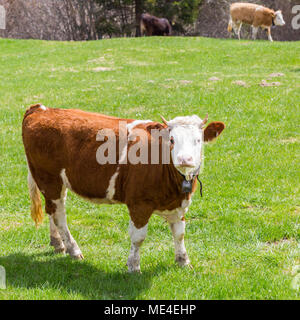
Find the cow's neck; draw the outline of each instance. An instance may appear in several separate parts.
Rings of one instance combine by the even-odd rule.
[[[182,183],[185,179],[185,178],[175,167],[172,163],[171,164],[167,166],[169,173],[169,177],[171,182],[174,187],[175,190],[174,191],[176,190],[176,194],[182,194]]]
[[[274,20],[274,18],[272,18],[272,27],[274,28],[276,26]]]
[[[193,175],[193,177],[190,182],[191,182],[191,188],[188,192],[184,192],[183,187],[184,180],[185,181],[187,181],[184,175],[183,175],[177,170],[173,164],[172,164],[168,166],[167,165],[169,177],[169,182],[170,180],[173,190],[173,197],[175,197],[181,201],[185,199],[188,200],[190,199],[192,194],[195,190],[195,184],[197,184],[197,176],[198,172],[197,170],[197,174]]]

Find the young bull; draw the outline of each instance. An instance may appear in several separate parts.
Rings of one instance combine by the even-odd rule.
[[[240,34],[241,28],[243,23],[248,24],[252,26],[252,34],[254,41],[256,38],[259,26],[260,27],[267,30],[269,40],[272,41],[271,31],[271,27],[276,25],[279,26],[285,26],[281,10],[275,11],[270,9],[263,6],[251,3],[233,3],[230,8],[230,18],[228,26],[228,32],[232,32],[232,27],[240,40]]]
[[[54,109],[37,104],[29,108],[24,115],[22,130],[23,141],[29,169],[28,180],[30,195],[32,203],[31,214],[37,225],[42,222],[43,215],[41,206],[40,191],[45,199],[45,209],[50,219],[50,242],[57,252],[68,252],[73,258],[82,259],[83,255],[67,226],[65,208],[67,189],[88,200],[98,203],[122,203],[128,206],[130,217],[130,226],[131,248],[127,265],[130,272],[140,270],[139,248],[146,236],[148,222],[153,212],[168,220],[174,239],[176,261],[183,266],[190,264],[184,244],[185,223],[184,216],[191,203],[191,198],[196,188],[196,179],[201,165],[203,144],[217,137],[223,130],[225,126],[222,122],[213,122],[205,127],[206,119],[202,120],[196,116],[178,117],[169,121],[163,120],[163,124],[156,122],[117,118],[95,113],[84,112],[80,110]],[[131,163],[130,158],[134,160],[136,156],[142,159],[141,163]],[[165,161],[163,152],[164,148],[170,161]],[[110,142],[114,142],[115,149],[111,148]],[[159,135],[163,131],[165,136]],[[115,154],[109,155],[112,150]]]

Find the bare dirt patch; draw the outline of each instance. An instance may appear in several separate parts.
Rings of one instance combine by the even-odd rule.
[[[18,228],[19,227],[23,225],[23,223],[18,222],[6,221],[2,221],[2,223],[0,225],[1,229],[7,231]]]
[[[282,73],[273,73],[268,76],[270,78],[268,79],[279,77],[281,77],[285,75]]]
[[[237,85],[240,86],[245,87],[249,87],[245,81],[239,80],[235,80],[237,81],[233,81],[232,83]]]
[[[92,59],[87,61],[87,63],[101,63],[105,62],[106,63],[113,64],[113,61],[108,61],[109,58],[110,60],[112,56],[110,55],[103,55],[105,56],[101,56],[97,58]]]
[[[77,73],[80,71],[73,68],[75,67],[72,67],[68,68],[62,67],[58,68],[51,68],[50,71],[53,72],[58,72],[56,71],[63,72],[68,72]]]
[[[299,143],[300,142],[300,138],[298,137],[291,137],[289,138],[280,140],[280,143],[285,144]]]
[[[106,67],[97,67],[93,69],[92,70],[92,71],[97,72],[110,71],[114,71],[115,69],[116,68]]]
[[[125,114],[133,114],[133,113],[137,116],[141,116],[142,113],[145,112],[146,108],[145,106],[135,106],[137,107],[129,108],[125,111]]]
[[[270,241],[266,242],[266,245],[271,246],[280,246],[278,247],[291,244],[296,242],[296,240],[292,238],[284,238],[274,241]]]
[[[194,81],[188,80],[180,80],[179,83],[185,85],[190,84]]]
[[[220,81],[221,79],[217,77],[214,76],[208,79],[210,81]]]
[[[128,61],[127,64],[135,66],[142,66],[140,67],[147,66],[152,66],[156,65],[155,63],[151,63],[143,61]]]
[[[258,84],[262,87],[277,87],[281,85],[281,83],[279,82],[267,82],[266,80],[262,80],[260,84]]]

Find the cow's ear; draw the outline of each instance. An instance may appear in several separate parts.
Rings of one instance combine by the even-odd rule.
[[[204,130],[204,142],[208,142],[218,137],[222,132],[225,128],[225,124],[222,122],[212,122],[208,124],[208,125]]]

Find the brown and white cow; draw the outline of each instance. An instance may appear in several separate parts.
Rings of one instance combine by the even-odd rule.
[[[254,41],[256,38],[259,26],[260,27],[267,30],[269,40],[272,41],[271,30],[271,26],[284,26],[285,24],[283,19],[282,12],[279,10],[275,12],[274,10],[264,7],[264,6],[251,3],[233,3],[230,7],[230,18],[228,26],[228,32],[232,32],[232,27],[240,40],[240,34],[241,28],[243,23],[248,24],[252,26],[252,34]]]
[[[140,26],[140,31],[142,36],[146,34],[148,36],[170,36],[172,32],[172,28],[168,20],[164,18],[159,18],[155,16],[151,15],[147,13],[145,13],[141,15]]]
[[[178,117],[170,121],[163,120],[163,124],[158,122],[118,118],[74,109],[55,109],[38,104],[30,107],[26,112],[23,119],[22,134],[28,165],[28,181],[31,200],[31,214],[37,225],[42,221],[43,215],[40,196],[40,191],[45,199],[45,209],[50,219],[50,236],[51,244],[57,252],[68,252],[73,258],[83,259],[81,251],[69,231],[66,220],[65,205],[67,189],[88,200],[98,203],[122,203],[128,206],[130,218],[131,249],[127,263],[129,271],[140,271],[139,249],[146,236],[148,222],[153,212],[168,220],[174,237],[176,261],[182,266],[190,264],[184,244],[185,223],[184,216],[191,203],[191,197],[196,188],[196,178],[201,164],[203,143],[214,139],[222,132],[225,126],[222,122],[213,122],[205,127],[206,119],[202,120],[196,116]],[[133,164],[125,160],[137,144],[146,144],[149,149],[149,160],[153,141],[159,144],[160,159],[157,163]],[[110,138],[110,134],[116,137],[116,163],[99,164],[96,153]],[[163,130],[167,131],[167,152],[170,156],[170,163],[164,164],[161,155],[163,143],[162,137],[154,136],[153,130]],[[99,139],[99,130],[107,132],[105,139]],[[190,184],[190,189],[182,191],[183,183]],[[144,138],[138,139],[139,133],[144,133]],[[127,143],[120,147],[121,139]],[[120,123],[125,123],[125,127],[120,127]],[[136,133],[137,139],[132,139]]]

